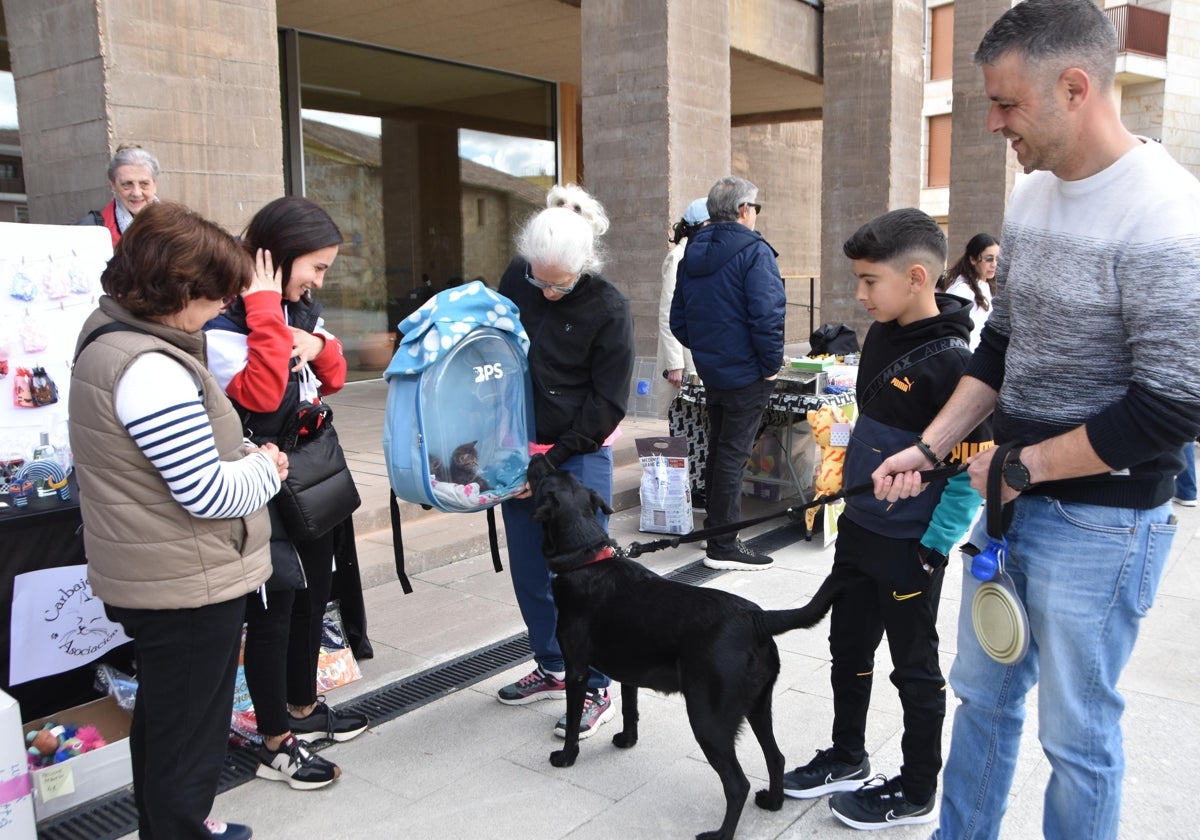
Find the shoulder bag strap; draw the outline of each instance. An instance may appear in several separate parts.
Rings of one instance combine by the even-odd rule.
[[[959,337],[946,337],[931,341],[919,346],[885,368],[860,394],[857,400],[860,411],[877,396],[880,391],[895,377],[905,370],[944,352],[959,348],[969,351],[969,345]]]

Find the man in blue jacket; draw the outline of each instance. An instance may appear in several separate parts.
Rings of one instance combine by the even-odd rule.
[[[785,293],[774,250],[754,228],[762,205],[756,202],[758,187],[742,178],[726,177],[715,183],[708,196],[707,207],[711,223],[690,239],[679,267],[669,323],[674,336],[692,352],[696,370],[705,384],[710,431],[705,477],[707,500],[705,529],[740,521],[742,477],[782,361],[784,337]],[[708,539],[705,565],[715,569],[756,570],[771,567],[773,558],[747,549],[734,532]]]

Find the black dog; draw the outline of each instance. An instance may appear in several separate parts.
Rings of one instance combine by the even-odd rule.
[[[552,764],[562,768],[575,762],[589,666],[593,666],[621,683],[623,729],[611,739],[617,747],[630,748],[638,741],[637,687],[684,695],[692,731],[709,762],[721,779],[726,799],[726,813],[719,829],[697,835],[704,840],[732,839],[750,788],[735,752],[735,740],[743,718],[748,720],[765,756],[770,787],[755,794],[758,807],[779,811],[783,801],[784,758],[775,741],[772,724],[772,692],[781,664],[773,636],[789,630],[811,627],[825,616],[841,585],[831,575],[808,604],[799,609],[768,611],[732,593],[669,581],[620,554],[595,517],[595,511],[612,512],[599,496],[568,473],[554,471],[543,458],[534,458],[529,471],[535,502],[534,519],[544,523],[544,556],[554,576],[552,588],[558,611],[557,636],[566,661],[567,723],[565,746],[549,756]]]

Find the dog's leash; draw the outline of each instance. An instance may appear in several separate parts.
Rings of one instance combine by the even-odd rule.
[[[785,516],[798,520],[803,512],[811,508],[831,503],[849,497],[863,494],[873,490],[873,482],[866,482],[844,489],[834,494],[826,494],[804,504],[790,507],[782,511],[734,523],[727,524],[692,532],[686,535],[658,539],[648,543],[632,542],[624,552],[625,556],[631,558],[666,548],[676,548],[684,544],[703,540],[733,532]],[[959,464],[919,472],[923,484],[948,479],[966,470],[967,464]]]

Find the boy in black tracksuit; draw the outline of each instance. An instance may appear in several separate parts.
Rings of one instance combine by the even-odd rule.
[[[784,793],[797,799],[838,792],[829,802],[834,815],[852,827],[870,829],[933,821],[937,775],[941,767],[941,735],[945,709],[945,682],[939,667],[936,616],[946,557],[964,534],[981,501],[964,472],[916,496],[890,505],[869,494],[850,497],[839,520],[834,565],[851,571],[852,581],[832,609],[830,640],[834,702],[833,746],[784,777]],[[949,399],[969,358],[970,303],[954,296],[934,293],[946,259],[946,239],[933,219],[917,209],[892,211],[865,224],[843,246],[858,279],[857,297],[875,320],[865,337],[857,382],[859,415],[846,453],[844,487],[870,482],[871,472],[888,456],[911,445]],[[900,776],[872,780],[865,745],[865,729],[876,650],[886,630],[893,663],[891,679],[899,691],[904,717]],[[990,430],[982,425],[954,450],[947,462],[960,463],[991,442]]]

